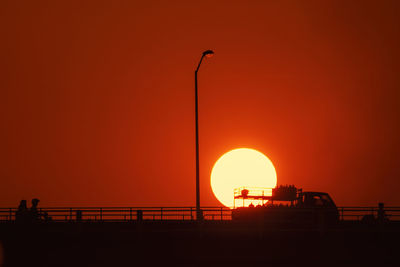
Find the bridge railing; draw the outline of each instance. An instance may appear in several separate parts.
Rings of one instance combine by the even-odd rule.
[[[383,216],[387,219],[395,221],[400,219],[400,207],[386,207],[382,210],[379,209],[379,207],[358,207],[355,206],[351,207],[338,207],[339,214],[340,216],[340,220],[361,220],[367,215],[373,216],[374,218],[378,218],[380,212],[383,212]]]
[[[183,221],[196,219],[196,211],[195,207],[50,207],[46,208],[38,208],[43,220],[47,216],[48,220],[60,222],[79,221],[125,221],[148,220],[176,220]],[[382,211],[377,207],[338,207],[340,220],[361,220],[367,215],[377,218]],[[232,220],[232,209],[224,207],[202,207],[203,216],[205,220]],[[0,208],[0,222],[13,221],[15,220],[17,208]],[[400,220],[400,207],[385,207],[383,211],[385,218],[392,220]]]
[[[183,221],[196,219],[196,207],[56,207],[48,207],[46,208],[39,208],[39,213],[42,219],[48,218],[49,220],[66,222],[71,221],[122,221],[145,220],[179,220]],[[231,220],[231,209],[224,207],[202,207],[204,220]],[[15,220],[17,209],[15,208],[0,208],[0,221],[11,221]]]

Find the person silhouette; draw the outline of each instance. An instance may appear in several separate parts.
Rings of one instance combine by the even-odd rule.
[[[21,200],[17,210],[15,216],[16,221],[26,221],[28,216],[27,200]]]
[[[32,217],[32,220],[35,221],[40,220],[40,215],[39,211],[37,207],[39,202],[40,202],[40,200],[36,198],[34,198],[34,200],[33,198],[31,202],[32,204],[32,205],[30,209],[30,213]]]

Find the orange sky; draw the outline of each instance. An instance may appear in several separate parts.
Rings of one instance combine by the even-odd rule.
[[[239,147],[250,147],[261,151],[271,159],[277,169],[278,183],[296,185],[304,189],[329,192],[338,205],[376,205],[379,200],[391,205],[400,205],[400,137],[400,36],[400,1],[89,1],[5,1],[0,6],[0,86],[1,90],[0,105],[0,206],[16,206],[21,198],[40,197],[42,206],[170,206],[195,204],[194,97],[194,71],[203,50],[212,48],[217,54],[203,63],[199,75],[201,194],[202,205],[220,205],[211,192],[209,177],[213,163],[226,151]]]

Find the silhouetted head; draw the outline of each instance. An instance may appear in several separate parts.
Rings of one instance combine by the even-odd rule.
[[[40,200],[36,198],[32,199],[32,206],[35,206],[35,208],[38,204]]]
[[[21,200],[19,205],[19,209],[26,209],[27,207],[27,201],[25,200]]]

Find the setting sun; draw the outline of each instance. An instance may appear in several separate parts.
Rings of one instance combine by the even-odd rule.
[[[263,154],[257,150],[246,148],[239,148],[230,151],[221,156],[217,161],[214,166],[211,173],[211,186],[214,194],[219,201],[224,205],[228,207],[234,207],[234,189],[245,186],[246,187],[275,188],[277,182],[277,178],[275,169],[271,161]],[[250,204],[249,202],[244,205]],[[253,204],[256,204],[253,200]]]

